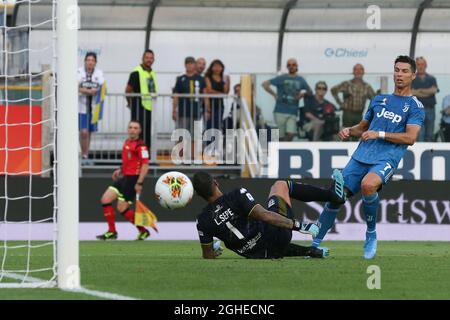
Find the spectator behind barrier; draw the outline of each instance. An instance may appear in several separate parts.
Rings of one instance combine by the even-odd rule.
[[[142,57],[142,63],[135,68],[130,74],[126,89],[126,93],[138,93],[144,95],[143,97],[127,97],[128,107],[131,111],[131,119],[139,122],[142,128],[141,137],[149,148],[151,147],[151,128],[152,122],[151,117],[152,113],[151,112],[157,99],[148,95],[151,94],[156,94],[158,90],[157,76],[155,71],[151,68],[155,60],[153,51],[147,48]]]
[[[228,94],[230,87],[230,78],[228,75],[224,75],[225,67],[221,60],[216,59],[212,61],[205,75],[206,93],[211,94]],[[206,129],[218,129],[223,131],[223,124],[224,102],[224,98],[210,98],[210,108],[206,110]]]
[[[448,95],[443,99],[442,106],[442,114],[441,127],[443,131],[444,135],[444,138],[445,142],[450,142],[450,95]]]
[[[343,127],[351,127],[357,124],[361,121],[367,100],[371,100],[375,95],[373,88],[368,83],[363,80],[364,73],[365,73],[363,65],[358,63],[353,68],[353,72],[354,78],[350,80],[344,81],[337,85],[331,88],[331,92],[341,110],[343,110]],[[342,100],[340,95],[342,92]]]
[[[418,141],[425,141],[429,142],[433,141],[434,130],[436,98],[435,95],[439,91],[436,78],[426,72],[427,62],[424,57],[416,58],[417,75],[415,79],[412,83],[412,94],[417,97],[420,102],[424,105],[425,111],[425,118],[424,127],[420,131]]]
[[[206,68],[206,62],[205,58],[201,57],[196,59],[196,73],[201,76],[204,76],[204,72]]]
[[[298,64],[296,59],[292,58],[287,61],[288,74],[284,74],[263,82],[262,87],[275,98],[276,102],[274,112],[274,118],[279,130],[279,136],[281,141],[292,141],[298,130],[297,121],[297,117],[299,110],[299,102],[306,94],[310,94],[311,92],[310,88],[304,78],[298,75]],[[278,91],[275,92],[271,89],[271,85],[276,87]]]
[[[327,92],[327,84],[323,81],[318,81],[315,86],[315,95],[310,95],[305,97],[305,117],[307,122],[304,126],[304,128],[308,133],[309,140],[314,141],[329,141],[336,140],[336,135],[339,130],[339,119],[335,113],[335,106],[324,98]]]
[[[98,121],[100,120],[104,96],[104,92],[101,91],[102,87],[105,83],[103,73],[100,69],[96,68],[97,60],[97,55],[93,52],[88,52],[85,57],[84,62],[84,66],[78,69],[78,75],[79,97],[78,101],[79,111],[79,125],[80,137],[79,135],[82,156],[81,165],[90,164],[88,157],[91,133],[98,131]]]
[[[173,102],[172,119],[175,121],[177,129],[185,129],[190,132],[192,139],[194,135],[194,121],[201,120],[203,109],[208,108],[209,104],[208,99],[195,97],[174,97]],[[173,94],[189,94],[196,95],[205,93],[206,85],[203,77],[196,73],[196,60],[192,57],[185,57],[185,73],[182,75],[177,77],[175,86],[173,90]],[[192,156],[194,148],[193,138],[192,140]]]

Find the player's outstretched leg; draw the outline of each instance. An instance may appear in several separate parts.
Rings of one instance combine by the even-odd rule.
[[[269,198],[268,209],[273,211],[272,207],[275,205],[275,201],[272,197],[282,198],[283,206],[287,206],[283,209],[275,209],[275,211],[282,215],[283,215],[290,219],[294,219],[291,207],[291,203],[289,193],[288,185],[286,181],[278,180],[272,186],[269,194]],[[296,221],[299,223],[297,230],[301,233],[312,235],[312,237],[316,237],[319,231],[318,226],[314,223],[301,223],[300,221]]]
[[[320,215],[318,223],[317,223],[319,227],[319,232],[317,236],[313,239],[312,246],[317,247],[319,247],[321,243],[328,231],[333,225],[337,215],[340,206],[333,206],[333,204],[329,202],[327,202],[324,207],[323,211]]]
[[[135,213],[130,207],[128,203],[124,201],[119,201],[118,205],[118,209],[121,213],[125,219],[134,225],[135,220]],[[135,226],[138,230],[138,235],[136,239],[137,240],[144,240],[150,236],[150,231],[145,228],[141,226]]]
[[[111,203],[116,200],[117,196],[116,192],[108,188],[103,195],[101,199],[101,203],[103,208],[103,213],[107,221],[108,225],[108,231],[103,234],[97,236],[96,238],[99,240],[115,240],[118,236],[115,225],[115,211]]]
[[[344,188],[344,180],[343,175],[341,171],[337,169],[333,170],[332,178],[334,181],[332,192],[332,198],[328,201],[332,202],[337,203],[345,203],[346,199],[346,194]]]
[[[343,202],[330,202],[332,201],[326,203],[322,212],[319,218],[318,224],[320,228],[318,235],[313,240],[312,246],[319,247],[321,243],[328,231],[333,225],[340,207]],[[344,188],[344,179],[342,173],[338,170],[333,170],[334,189],[334,193],[339,199],[343,199],[345,203],[346,195]]]
[[[287,182],[289,190],[289,196],[294,199],[304,202],[316,201],[325,202],[330,202],[338,204],[342,204],[346,202],[346,197],[344,191],[344,182],[342,174],[339,170],[335,169],[332,177],[334,181],[333,186],[328,189],[315,186],[303,183],[295,182],[289,179]]]
[[[381,184],[381,178],[377,174],[373,173],[368,173],[364,178],[361,184],[362,196],[363,208],[366,220],[367,227],[366,234],[366,238],[364,246],[364,259],[372,259],[375,257],[377,249],[377,238],[376,229],[377,213],[380,200],[378,195],[377,190]]]

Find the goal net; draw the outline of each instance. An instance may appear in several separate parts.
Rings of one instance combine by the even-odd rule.
[[[67,263],[69,259],[61,255],[60,239],[66,245],[65,234],[74,239],[73,234],[77,232],[77,226],[66,232],[61,227],[60,215],[64,212],[60,203],[60,172],[65,169],[60,167],[60,151],[55,141],[64,142],[57,128],[62,127],[68,117],[64,115],[62,103],[56,103],[57,95],[63,102],[64,96],[59,97],[60,87],[66,80],[68,72],[59,72],[60,64],[68,61],[58,61],[60,48],[58,43],[61,39],[60,25],[68,19],[60,11],[68,12],[68,5],[74,5],[77,1],[67,0],[0,0],[1,56],[0,89],[0,287],[24,288],[37,287],[53,287],[59,284],[60,260]],[[78,247],[73,245],[72,274],[76,274],[72,286],[77,288],[78,256]],[[78,204],[74,205],[69,198],[68,203],[74,206],[73,210],[78,213]],[[76,52],[75,63],[68,66],[74,69],[72,73],[76,73]],[[76,178],[72,186],[78,190],[78,182]],[[75,107],[69,102],[64,107]],[[70,274],[65,265],[63,272]],[[76,116],[70,120],[77,122]],[[67,50],[72,50],[73,44]],[[69,58],[74,56],[69,52]],[[76,191],[74,197],[79,196]]]

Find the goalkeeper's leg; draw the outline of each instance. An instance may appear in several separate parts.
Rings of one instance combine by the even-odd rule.
[[[302,256],[316,258],[324,258],[328,256],[329,252],[328,248],[324,247],[312,247],[314,246],[307,247],[296,244],[290,243],[286,248],[284,254],[285,257],[289,257]]]
[[[315,201],[328,202],[339,204],[344,204],[346,200],[346,196],[344,192],[344,179],[342,174],[339,170],[335,169],[332,176],[333,180],[333,185],[329,188],[323,188],[308,184],[296,182],[292,180],[287,180],[287,184],[289,189],[289,196],[294,199],[305,202]]]

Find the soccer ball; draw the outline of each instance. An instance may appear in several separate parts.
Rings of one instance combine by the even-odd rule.
[[[172,171],[164,174],[159,178],[155,186],[155,195],[157,200],[162,207],[172,210],[182,208],[186,206],[191,200],[194,192],[192,183],[190,179],[184,174],[176,171]]]

